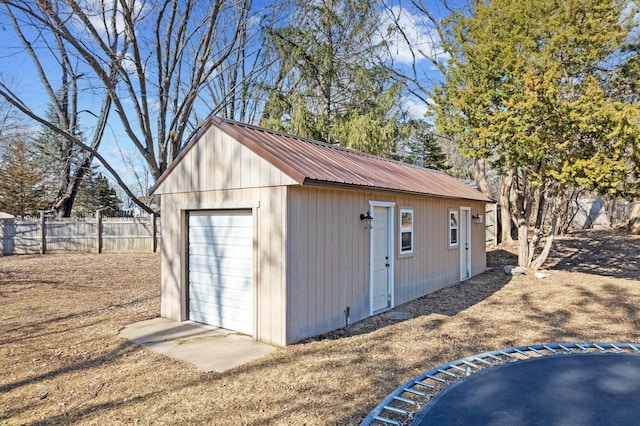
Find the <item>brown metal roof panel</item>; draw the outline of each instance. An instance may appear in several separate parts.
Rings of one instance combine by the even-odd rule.
[[[353,185],[454,198],[462,198],[481,201],[492,202],[489,197],[446,174],[345,149],[334,145],[330,145],[224,119],[213,118],[215,125],[231,135],[280,169],[301,184],[305,181],[311,181]]]

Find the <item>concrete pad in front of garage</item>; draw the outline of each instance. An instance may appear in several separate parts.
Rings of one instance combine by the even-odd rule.
[[[128,325],[119,333],[119,337],[124,338],[172,358],[193,364],[200,370],[207,372],[223,372],[264,356],[276,350],[275,347],[255,341],[252,337],[235,332],[189,321],[179,322],[163,318],[152,319]]]

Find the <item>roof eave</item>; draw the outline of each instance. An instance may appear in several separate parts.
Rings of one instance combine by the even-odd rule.
[[[460,200],[489,203],[496,203],[496,201],[488,197],[485,199],[460,196],[448,196],[446,195],[421,192],[384,187],[346,183],[327,181],[309,178],[305,178],[301,185],[308,186],[343,189],[356,190],[361,190],[380,191],[398,194],[397,193],[415,196],[424,197],[443,199]]]

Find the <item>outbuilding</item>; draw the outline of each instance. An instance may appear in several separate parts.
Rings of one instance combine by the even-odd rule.
[[[344,326],[468,278],[486,270],[486,251],[483,215],[490,198],[449,175],[213,116],[206,120],[154,187],[154,194],[161,194],[161,316],[179,321],[191,320],[245,333],[262,342],[282,346]]]

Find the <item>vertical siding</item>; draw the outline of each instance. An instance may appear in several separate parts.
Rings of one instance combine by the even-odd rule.
[[[163,239],[160,245],[161,259],[161,316],[167,318],[179,321],[185,320],[181,313],[181,306],[182,300],[180,294],[180,289],[183,284],[181,262],[181,254],[184,249],[183,245],[180,240],[181,234],[181,212],[177,207],[178,197],[174,196],[162,196],[162,203],[161,226],[163,229]]]
[[[201,141],[194,146],[176,166],[174,170],[156,190],[157,194],[162,194],[182,192],[208,191],[286,185],[295,184],[292,179],[228,135],[220,132],[215,128],[211,128],[203,136]]]
[[[359,218],[359,214],[367,210],[370,197],[363,193],[294,186],[289,188],[288,220],[287,301],[287,343],[292,343],[301,339],[333,330],[345,326],[344,309],[350,307],[352,321],[365,318],[369,311],[369,272],[368,268],[369,250],[368,234]]]
[[[181,321],[188,318],[185,305],[187,292],[186,249],[186,213],[191,210],[225,209],[232,208],[253,208],[256,240],[255,257],[256,280],[255,307],[257,327],[255,331],[256,338],[267,343],[284,346],[286,337],[284,320],[286,307],[284,282],[286,263],[285,247],[286,229],[285,225],[286,185],[295,183],[292,179],[226,134],[213,127],[202,136],[202,140],[191,149],[173,171],[157,189],[155,193],[162,194],[162,207],[161,224],[163,231],[161,249],[161,316]]]
[[[395,261],[395,301],[396,305],[404,303],[460,281],[460,246],[449,248],[448,243],[448,209],[458,209],[462,207],[471,207],[471,216],[484,210],[484,203],[470,202],[441,199],[430,199],[411,197],[397,197],[398,207],[408,207],[414,209],[414,254],[407,256],[398,256],[398,223],[394,224],[396,234]],[[470,226],[471,242],[471,276],[476,275],[484,271],[486,267],[486,247],[484,239],[484,225],[471,222]]]
[[[258,241],[258,281],[256,298],[258,311],[258,336],[259,340],[278,345],[286,345],[285,338],[285,277],[284,271],[286,263],[285,249],[284,210],[286,199],[286,187],[259,190],[261,196],[258,220],[259,224]]]
[[[287,344],[345,326],[344,308],[350,307],[352,323],[369,316],[369,234],[358,216],[369,209],[369,201],[395,202],[394,244],[393,251],[395,267],[394,298],[397,305],[459,282],[459,248],[448,248],[448,209],[470,206],[472,215],[482,211],[485,204],[441,199],[431,199],[382,193],[302,187],[294,186],[289,189],[288,217],[287,332]],[[398,256],[399,233],[398,226],[400,206],[414,209],[414,254],[407,256]],[[483,225],[471,222],[472,276],[485,270],[486,258]]]
[[[185,235],[186,231],[186,213],[191,210],[202,210],[254,208],[256,228],[254,232],[256,244],[255,277],[255,311],[257,315],[257,327],[255,337],[264,342],[277,345],[285,345],[285,301],[284,272],[286,268],[284,214],[286,199],[286,187],[277,187],[203,192],[199,193],[165,194],[162,199],[162,215],[163,237],[161,247],[161,316],[180,321],[187,320],[185,306],[187,290],[186,253]]]
[[[318,240],[324,236],[318,218],[318,189],[310,189],[306,191],[301,191],[297,197],[290,190],[290,206],[299,205],[298,210],[301,214],[295,217],[293,212],[289,213],[289,224],[295,224],[296,229],[289,228],[289,240],[293,248],[297,243],[300,253],[307,253],[307,257],[300,256],[298,252],[294,250],[295,255],[289,259],[299,258],[307,268],[301,266],[294,269],[299,273],[297,277],[288,288],[295,288],[298,298],[295,303],[289,303],[289,311],[296,309],[300,306],[308,306],[305,324],[316,324],[320,319],[324,309],[317,304],[319,292],[323,290],[318,288],[319,274],[320,269],[319,264],[319,247]],[[315,235],[316,244],[309,243],[310,234]],[[294,218],[307,218],[307,220],[290,220]],[[296,283],[306,283],[306,285],[296,285]]]

